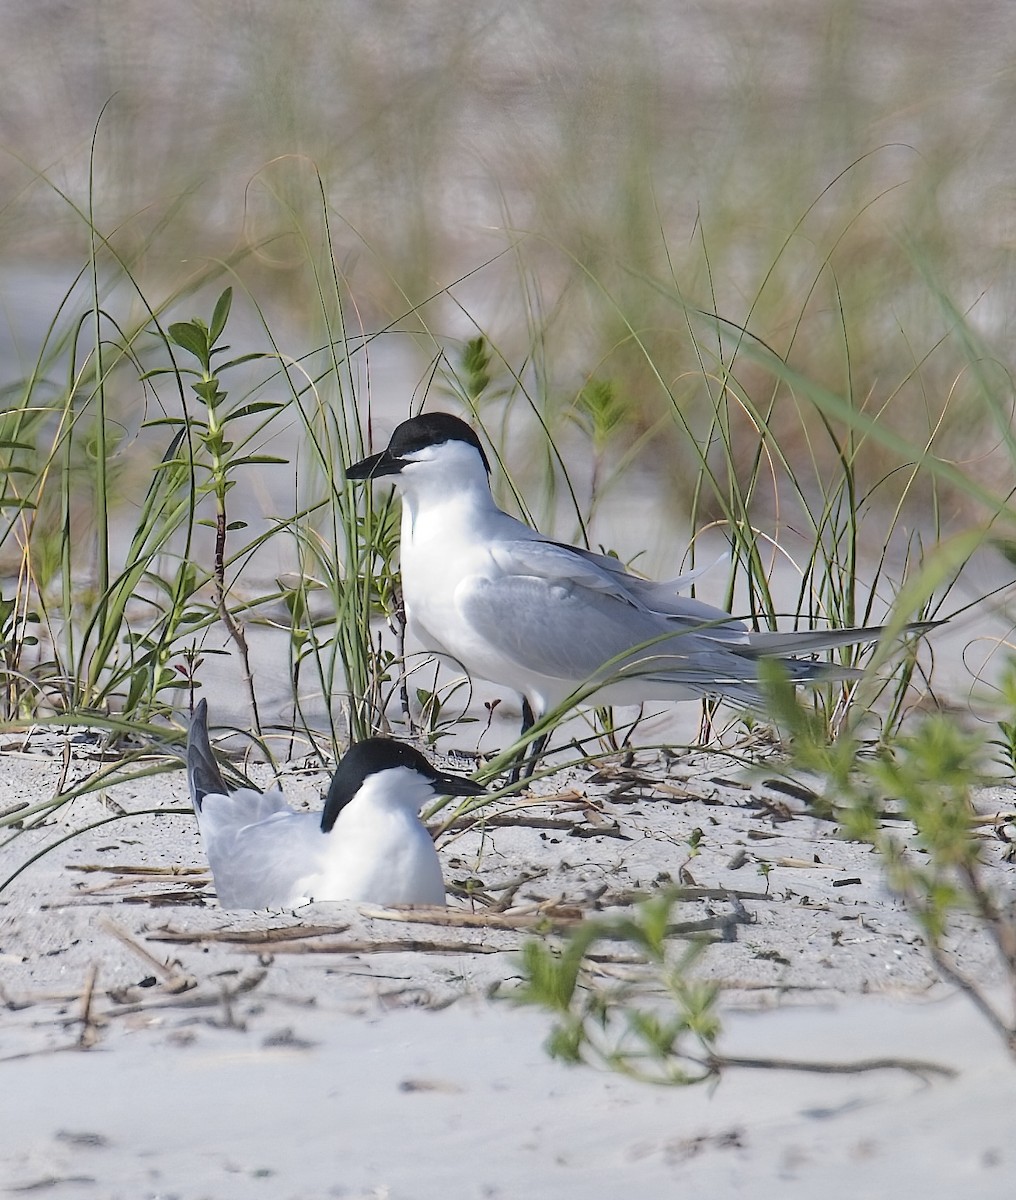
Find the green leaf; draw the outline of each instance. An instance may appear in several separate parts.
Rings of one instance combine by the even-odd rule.
[[[189,423],[185,419],[176,417],[161,417],[148,420],[142,423],[141,428],[148,428],[162,425],[183,426]],[[194,422],[196,424],[203,425],[203,423]]]
[[[224,328],[230,312],[233,292],[231,287],[227,287],[217,300],[213,313],[209,330],[209,345],[214,344],[218,339]]]
[[[213,408],[224,397],[224,393],[220,392],[218,380],[214,378],[192,384],[191,388],[205,403],[208,407]]]
[[[168,330],[170,340],[179,347],[189,352],[207,367],[209,350],[208,331],[196,322],[171,323]]]
[[[625,403],[618,397],[616,386],[612,380],[591,379],[580,392],[576,402],[575,419],[587,424],[597,452],[604,450],[614,432],[628,420]]]
[[[471,399],[477,400],[490,384],[490,369],[491,357],[485,338],[481,335],[468,341],[462,353],[462,364],[466,379],[466,390]]]
[[[260,412],[283,409],[287,406],[280,402],[260,401],[262,402],[255,402],[233,410],[229,414],[230,419],[249,416]]]
[[[569,1065],[578,1065],[582,1060],[582,1048],[585,1042],[584,1030],[580,1022],[572,1021],[553,1027],[546,1043],[546,1050],[551,1058]]]
[[[290,461],[286,458],[268,455],[250,455],[237,458],[230,461],[230,468],[248,464],[280,464],[285,465]]]
[[[217,370],[224,371],[233,367],[250,361],[275,358],[277,356],[261,352],[249,352],[227,362],[222,364],[217,364]]]
[[[139,380],[143,381],[151,379],[157,376],[166,375],[173,375],[177,373],[174,369],[170,367],[164,368],[156,368],[143,373],[139,375]],[[181,368],[179,374],[198,374],[191,369]]]

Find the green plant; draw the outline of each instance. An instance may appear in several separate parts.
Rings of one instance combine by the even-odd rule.
[[[453,730],[463,725],[476,723],[478,718],[466,715],[471,696],[471,687],[468,679],[461,677],[439,689],[436,685],[433,690],[422,687],[415,688],[415,696],[419,707],[418,732],[429,746],[435,746],[440,739],[451,736]],[[458,697],[450,713],[447,710],[450,702]]]
[[[997,719],[996,727],[1000,736],[989,740],[988,745],[995,748],[997,761],[1012,776],[1016,776],[1016,659],[1009,657],[998,681],[999,703],[1003,715]]]
[[[843,837],[869,844],[878,854],[889,887],[900,896],[923,935],[930,956],[944,978],[964,990],[1016,1055],[1016,924],[1005,891],[986,869],[986,850],[972,798],[975,787],[986,782],[984,738],[963,730],[949,715],[927,717],[872,754],[867,754],[857,732],[850,730],[831,744],[823,726],[794,696],[792,687],[770,670],[768,684],[773,714],[787,735],[790,753],[786,769],[818,776],[824,789],[818,805],[839,822]],[[993,946],[1006,983],[1008,999],[999,1004],[983,982],[964,971],[955,933],[956,920],[962,915],[973,917],[979,930]],[[885,821],[887,804],[894,819]]]
[[[639,904],[630,917],[587,918],[558,951],[542,941],[528,940],[521,951],[521,984],[508,995],[513,1002],[543,1008],[555,1019],[546,1047],[551,1056],[569,1064],[583,1063],[603,1066],[641,1081],[682,1085],[700,1082],[716,1072],[712,1062],[720,1026],[715,1007],[718,991],[716,984],[695,979],[691,971],[703,948],[694,941],[675,953],[667,939],[676,896],[667,892]],[[621,942],[644,958],[645,970],[634,970],[626,981],[608,985],[597,975],[590,951],[604,942]]]
[[[27,672],[26,656],[40,645],[34,629],[41,623],[37,612],[22,607],[27,599],[26,593],[20,592],[9,599],[0,597],[0,675],[3,679],[2,714],[6,720],[17,716],[23,705],[31,711],[33,699],[34,682]]]
[[[198,318],[168,325],[168,340],[196,361],[197,367],[156,368],[142,375],[143,380],[171,373],[184,380],[194,379],[189,388],[203,404],[204,415],[165,416],[147,423],[150,427],[166,425],[180,430],[173,444],[174,456],[164,458],[158,469],[171,472],[174,483],[187,471],[194,482],[194,504],[207,494],[213,497],[215,538],[211,573],[218,614],[240,654],[256,733],[262,734],[248,644],[241,622],[232,614],[227,599],[226,564],[227,532],[246,528],[246,521],[227,521],[227,495],[236,483],[233,472],[244,466],[285,463],[287,459],[262,453],[235,454],[233,426],[254,415],[261,419],[256,430],[246,434],[244,445],[259,434],[284,405],[274,400],[240,401],[228,406],[221,376],[241,365],[267,357],[261,352],[246,353],[223,362],[221,358],[231,347],[220,343],[232,306],[233,288],[226,288],[217,299],[209,324]],[[171,594],[170,613],[177,614],[195,590],[196,578],[192,564],[183,562]]]
[[[685,1086],[717,1078],[724,1070],[735,1068],[854,1073],[895,1069],[907,1071],[924,1078],[955,1075],[955,1070],[933,1062],[893,1057],[831,1061],[728,1055],[717,1048],[722,1029],[718,1011],[719,984],[695,978],[694,965],[704,943],[692,942],[680,949],[670,944],[685,932],[670,923],[672,909],[681,896],[678,888],[643,898],[631,916],[584,918],[558,949],[543,941],[527,940],[520,955],[520,983],[500,994],[504,999],[545,1010],[555,1021],[545,1045],[549,1055],[567,1064],[599,1066],[645,1083]],[[617,958],[601,943],[620,944],[627,953],[620,983],[616,972],[607,976],[600,963]]]

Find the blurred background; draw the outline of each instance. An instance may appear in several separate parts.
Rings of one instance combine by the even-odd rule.
[[[585,523],[595,543],[649,551],[639,564],[649,571],[679,569],[690,530],[731,519],[697,474],[704,457],[722,495],[728,475],[751,474],[751,519],[772,531],[789,492],[820,496],[842,463],[844,439],[802,392],[739,346],[767,345],[809,384],[872,416],[919,452],[925,445],[998,494],[1008,494],[1014,459],[1000,429],[1012,404],[1013,251],[1016,228],[1016,23],[1003,0],[885,4],[844,0],[732,0],[493,4],[474,0],[223,0],[155,5],[137,0],[0,4],[0,395],[7,406],[63,388],[86,354],[72,334],[97,298],[107,328],[136,338],[106,385],[118,430],[117,496],[139,496],[163,442],[140,438],[141,421],[167,411],[156,384],[140,385],[140,371],[167,363],[164,342],[137,329],[208,313],[226,283],[236,291],[228,338],[237,354],[274,348],[340,395],[326,347],[335,337],[337,305],[349,337],[378,334],[355,358],[351,388],[379,441],[413,407],[474,403],[539,521],[570,538]],[[855,459],[863,523],[876,555],[891,535],[928,521],[929,537],[986,517],[966,490],[906,481],[898,453],[873,439]],[[247,500],[271,514],[294,473],[265,468]],[[548,445],[561,448],[579,497],[561,516],[561,468]],[[887,526],[866,518],[903,500],[910,515]],[[770,463],[759,472],[759,410],[764,413]],[[600,498],[611,495],[612,524],[598,527]]]
[[[591,380],[607,383],[621,413],[614,444],[622,447],[653,426],[665,404],[656,374],[692,412],[703,382],[679,300],[744,325],[817,381],[843,389],[848,352],[851,390],[902,423],[936,416],[964,373],[948,345],[935,349],[949,328],[934,292],[943,290],[992,346],[1007,349],[1013,292],[1016,30],[1005,2],[890,4],[813,0],[548,4],[232,0],[155,6],[138,0],[5,2],[1,8],[0,286],[16,362],[29,365],[64,285],[89,257],[88,210],[151,299],[172,296],[211,259],[227,260],[299,352],[314,343],[317,304],[305,268],[323,248],[324,217],[344,286],[363,326],[466,338],[482,330],[514,369],[541,371],[541,400],[565,412]],[[649,452],[654,461],[682,453],[671,422]],[[426,345],[406,379],[424,381],[434,347]],[[946,416],[969,437],[969,420],[954,402]],[[13,384],[19,368],[6,354],[1,382]]]

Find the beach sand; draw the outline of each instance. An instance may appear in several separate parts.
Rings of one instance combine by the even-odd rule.
[[[0,1022],[0,1195],[178,1200],[478,1197],[837,1196],[1009,1197],[1016,1158],[1009,1129],[1016,1067],[971,1001],[939,981],[912,921],[884,885],[874,853],[837,837],[835,824],[809,816],[800,798],[719,756],[672,758],[644,751],[629,768],[567,773],[540,781],[543,801],[442,836],[439,846],[447,880],[512,900],[493,920],[481,904],[453,897],[447,913],[400,914],[343,904],[318,904],[294,914],[224,913],[216,905],[180,771],[112,788],[102,796],[79,799],[3,848],[2,876],[67,833],[125,809],[179,810],[121,818],[61,843],[26,868],[0,896],[0,975],[6,1009]],[[685,884],[674,918],[706,923],[712,940],[698,969],[723,984],[724,1053],[843,1062],[886,1056],[921,1058],[958,1071],[952,1079],[893,1069],[847,1075],[768,1069],[728,1069],[716,1084],[668,1089],[550,1060],[543,1048],[551,1018],[501,999],[518,976],[517,951],[538,918],[562,932],[585,913],[624,909],[634,892]],[[5,803],[48,799],[68,768],[59,754],[17,753],[9,744],[0,758]],[[953,933],[959,964],[988,987],[1004,982],[990,949],[971,922]],[[292,803],[316,807],[328,778],[323,772],[293,770],[282,780]],[[1014,870],[988,829],[984,845],[993,885],[1011,896]],[[1012,790],[1000,787],[979,794],[984,813],[1012,811]],[[84,746],[70,761],[71,778],[95,768]],[[688,838],[703,831],[693,858]]]

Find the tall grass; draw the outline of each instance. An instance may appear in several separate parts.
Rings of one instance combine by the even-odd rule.
[[[299,246],[323,338],[311,352],[289,353],[241,271],[259,247],[196,272],[186,287],[150,301],[110,237],[93,228],[94,252],[66,295],[18,395],[2,418],[4,556],[15,590],[4,597],[6,714],[9,720],[115,712],[144,724],[171,717],[210,649],[209,631],[222,627],[243,660],[252,728],[263,735],[245,624],[269,618],[288,627],[295,719],[310,734],[299,685],[310,676],[326,707],[339,692],[346,696],[344,726],[356,737],[385,726],[401,669],[394,511],[387,497],[368,503],[346,485],[340,467],[370,448],[374,415],[366,380],[381,337],[411,339],[431,363],[431,391],[451,398],[488,431],[511,497],[530,519],[540,496],[544,523],[572,525],[589,545],[598,516],[635,461],[653,457],[653,436],[622,448],[637,414],[619,379],[591,368],[574,393],[561,392],[544,359],[558,320],[531,299],[537,286],[517,244],[513,250],[524,272],[521,305],[531,344],[517,360],[458,302],[471,334],[458,342],[443,335],[432,301],[456,297],[456,283],[403,312],[380,331],[348,326],[351,286],[336,265],[329,198],[321,180],[297,163],[298,182],[315,206],[294,204],[284,171],[270,182],[280,213],[269,245]],[[690,527],[721,532],[734,549],[723,603],[761,626],[788,615],[796,623],[864,624],[891,612],[905,578],[944,536],[943,499],[979,505],[987,521],[1007,515],[1007,500],[950,463],[938,446],[948,425],[998,431],[1000,450],[1012,449],[987,352],[939,287],[927,282],[948,331],[880,400],[855,394],[847,311],[828,254],[820,259],[781,352],[749,328],[782,259],[773,262],[743,325],[688,300],[675,265],[666,278],[635,271],[621,296],[583,267],[593,293],[610,308],[658,397],[639,396],[641,414],[660,406],[653,430],[675,424],[697,465],[688,477]],[[838,391],[793,366],[795,344],[825,275],[836,298],[842,370]],[[953,356],[964,382],[901,433],[890,418],[932,354]],[[247,512],[234,517],[232,499],[273,463],[298,471],[290,506],[250,535]],[[676,374],[673,356],[655,356],[645,311],[664,304],[696,367]],[[911,587],[898,622],[942,612],[963,554],[927,588]],[[284,541],[290,570],[271,581],[253,579],[265,547]],[[513,473],[518,435],[539,445],[540,475]],[[243,299],[250,345],[226,346],[234,294]],[[906,663],[884,717],[890,733],[901,719],[913,663]],[[771,589],[771,569],[780,558],[791,564],[798,580],[786,604]],[[831,725],[841,717],[844,696],[815,693]],[[125,282],[132,289],[129,320],[109,300]],[[192,308],[216,278],[222,289],[201,318]],[[148,391],[142,413],[130,408],[131,376]],[[395,631],[394,641],[371,622],[381,614]],[[134,491],[130,513],[113,501]],[[644,548],[636,544],[616,548],[628,559]],[[968,420],[954,419],[950,406],[963,403]],[[201,536],[205,522],[215,527],[211,547]],[[592,472],[568,469],[588,455]]]
[[[346,340],[338,276],[311,274],[319,294],[325,343],[310,354],[286,355],[265,320],[255,348],[231,349],[226,341],[235,291],[225,285],[202,317],[190,308],[214,281],[235,280],[239,260],[210,264],[194,273],[187,286],[153,302],[145,295],[128,261],[101,230],[93,229],[95,251],[63,300],[30,373],[9,391],[12,400],[0,418],[4,645],[3,714],[7,728],[99,722],[123,745],[165,736],[201,680],[203,663],[230,643],[241,662],[252,734],[266,750],[257,683],[245,629],[280,608],[288,616],[294,703],[299,711],[301,670],[312,659],[322,705],[339,717],[330,741],[370,731],[375,715],[364,702],[380,674],[371,661],[369,583],[357,568],[361,536],[375,517],[341,480],[341,466],[366,446],[350,360],[365,353],[363,337]],[[248,497],[279,464],[293,471],[288,508],[261,517]],[[299,569],[273,580],[259,564],[268,554]],[[319,590],[332,598],[327,615],[310,610]],[[262,313],[247,294],[247,323]],[[122,316],[125,283],[130,319]],[[286,719],[275,711],[270,727]]]
[[[178,66],[179,104],[128,87],[109,104],[85,154],[49,140],[61,122],[38,123],[40,141],[4,158],[0,247],[9,253],[33,208],[43,214],[33,245],[81,264],[21,377],[7,380],[0,424],[0,614],[5,724],[99,721],[123,744],[179,727],[190,694],[225,652],[247,658],[245,725],[270,753],[273,733],[336,744],[411,715],[432,740],[454,728],[461,742],[486,726],[455,722],[465,691],[448,674],[404,677],[393,502],[349,489],[340,470],[412,409],[453,405],[488,432],[503,502],[551,533],[611,549],[650,573],[686,546],[689,567],[711,559],[717,540],[732,546],[728,576],[697,585],[755,624],[850,624],[947,614],[956,572],[1008,519],[1008,368],[995,312],[1006,310],[1004,259],[956,187],[1006,143],[1007,84],[1000,75],[984,100],[990,120],[976,158],[956,154],[956,120],[940,109],[908,148],[898,123],[926,77],[916,50],[885,86],[887,118],[874,138],[871,99],[823,91],[820,80],[848,83],[865,57],[868,18],[829,7],[823,28],[796,29],[775,7],[761,32],[743,15],[699,30],[723,64],[723,128],[712,118],[717,85],[698,50],[680,43],[681,80],[653,34],[677,18],[653,10],[642,25],[601,7],[566,40],[552,38],[567,13],[528,12],[529,25],[453,6],[421,55],[416,15],[379,13],[368,29],[343,6],[317,5],[314,47],[289,23],[252,10],[250,40],[203,13],[211,44],[228,33],[228,69],[218,75],[174,19],[131,57],[130,23],[101,17],[109,61],[142,62],[155,46]],[[783,54],[780,30],[808,47],[817,104],[791,104],[760,68]],[[636,471],[650,478],[660,502],[646,528],[607,537],[605,516]],[[928,686],[926,658],[879,675],[886,737]],[[251,634],[281,628],[289,670],[266,713],[262,670]],[[840,726],[850,696],[835,688],[811,698],[828,730]],[[373,386],[395,346],[408,363],[396,396]],[[53,54],[66,53],[77,17],[53,33]],[[843,651],[844,662],[885,659],[881,649]],[[981,288],[993,283],[998,304],[975,303]],[[42,30],[45,14],[21,18],[25,29]]]

